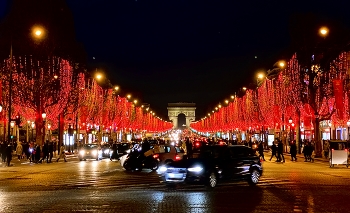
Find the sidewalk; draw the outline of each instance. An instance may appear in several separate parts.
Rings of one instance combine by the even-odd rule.
[[[35,164],[37,163],[30,163],[30,160],[22,159],[19,162],[17,155],[13,154],[12,157],[11,163],[10,167],[17,167],[21,165]],[[69,162],[69,158],[70,159],[78,156],[75,154],[66,152],[66,158]],[[57,159],[59,155],[58,156],[57,151],[54,155],[52,159],[52,163],[56,163],[56,159]],[[6,162],[4,162],[0,161],[0,168],[3,167],[7,167]],[[43,161],[43,164],[46,164],[46,161]],[[62,162],[64,161],[63,159]]]
[[[314,161],[327,162],[329,162],[329,160],[323,157],[321,158],[314,158]],[[304,155],[302,154],[298,154],[296,155],[297,159],[303,159],[304,162]],[[289,153],[283,153],[287,161],[288,158],[287,157],[288,155],[290,161],[291,157],[290,158],[291,154]],[[264,153],[268,153],[269,155],[270,157],[271,155],[271,151],[267,150],[265,150]]]

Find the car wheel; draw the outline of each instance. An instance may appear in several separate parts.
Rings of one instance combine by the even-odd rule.
[[[217,183],[217,177],[215,173],[216,172],[210,172],[208,177],[207,184],[208,186],[212,188],[216,187]]]
[[[249,176],[248,183],[251,185],[256,185],[259,181],[260,177],[260,173],[257,169],[253,169],[250,174]]]
[[[128,164],[127,162],[124,162],[123,167],[124,167],[126,171],[131,171],[132,169]]]
[[[81,161],[84,159],[80,158],[78,159]]]
[[[152,171],[156,171],[158,168],[158,162],[154,162],[152,168],[151,169]]]

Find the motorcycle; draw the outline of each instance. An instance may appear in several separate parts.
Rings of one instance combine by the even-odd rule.
[[[155,155],[145,156],[144,153],[136,151],[133,151],[129,153],[125,160],[123,164],[123,167],[128,171],[141,171],[143,168],[150,169],[155,172],[158,168],[159,162],[159,156]]]

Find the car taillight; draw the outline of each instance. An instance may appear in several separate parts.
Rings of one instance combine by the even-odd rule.
[[[194,145],[198,146],[201,144],[197,143]]]
[[[155,154],[154,153],[153,158],[158,158],[159,156],[159,154]]]
[[[175,160],[180,160],[182,158],[178,155],[176,155],[175,158]]]
[[[348,150],[349,149],[345,149],[346,153]]]
[[[331,150],[334,151],[334,149]]]

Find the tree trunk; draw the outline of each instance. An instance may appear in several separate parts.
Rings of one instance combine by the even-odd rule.
[[[301,154],[299,153],[301,153],[301,145],[300,147],[301,141],[301,136],[300,123],[301,125],[300,120],[300,110],[297,110],[297,119],[295,128],[296,132],[296,139],[297,153]]]
[[[322,146],[320,134],[320,121],[318,115],[316,115],[315,121],[314,132],[315,130],[314,136],[315,134],[315,157],[322,157]]]

